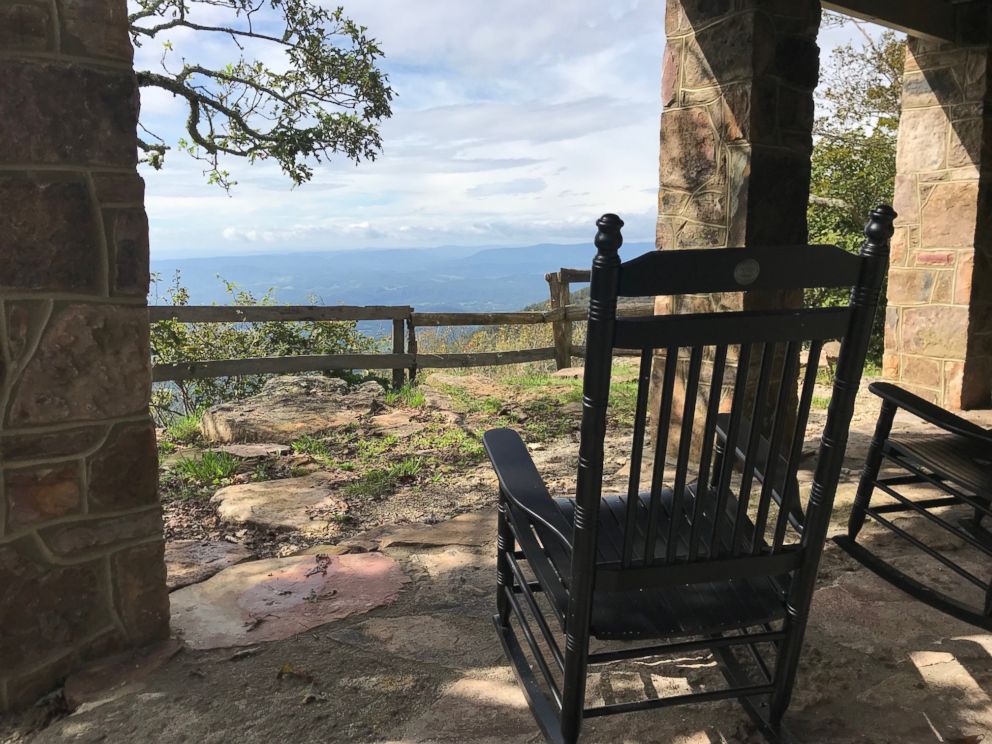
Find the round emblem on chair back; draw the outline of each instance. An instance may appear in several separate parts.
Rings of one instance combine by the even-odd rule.
[[[733,272],[735,281],[742,286],[746,286],[752,284],[757,278],[760,272],[760,264],[754,259],[746,259],[736,264]]]

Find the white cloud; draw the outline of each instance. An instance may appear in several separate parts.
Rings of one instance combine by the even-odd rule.
[[[541,178],[522,178],[509,181],[482,183],[469,187],[466,191],[470,196],[481,197],[486,197],[498,195],[529,194],[537,193],[546,189],[546,181]]]
[[[653,232],[657,175],[660,60],[663,52],[663,1],[550,0],[541,4],[521,0],[481,3],[447,0],[413,4],[405,0],[367,0],[345,8],[381,42],[390,79],[397,93],[393,118],[383,124],[384,151],[376,161],[356,167],[342,160],[317,166],[313,182],[294,189],[274,164],[226,163],[238,182],[231,197],[204,183],[201,165],[171,151],[164,171],[146,173],[153,256],[353,247],[452,244],[492,245],[592,239],[594,218],[607,210],[629,215],[628,239],[649,239]],[[170,138],[180,137],[185,112],[180,101],[154,90],[143,94],[143,121]],[[176,54],[216,65],[233,58],[224,38],[175,33]],[[157,67],[162,48],[157,43],[137,50],[138,65]]]

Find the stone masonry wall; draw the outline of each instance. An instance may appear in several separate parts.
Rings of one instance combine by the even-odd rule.
[[[966,47],[910,39],[906,58],[898,148],[894,206],[899,215],[892,245],[885,341],[884,375],[927,399],[952,408],[987,407],[992,401],[992,207],[989,194],[992,174],[992,113],[988,113],[992,98],[987,86],[988,47]]]
[[[752,245],[795,245],[807,241],[806,207],[809,190],[814,110],[813,91],[818,81],[819,53],[816,41],[820,20],[820,6],[816,0],[667,0],[665,25],[667,41],[663,66],[659,206],[656,240],[658,249],[707,248]],[[799,306],[802,293],[774,294],[752,292],[707,296],[659,297],[656,301],[657,314]],[[661,355],[654,363],[653,412],[660,406]],[[674,420],[678,421],[682,402],[677,388]],[[724,380],[731,380],[735,364],[730,359]],[[708,365],[704,369],[702,391],[709,385]],[[698,406],[705,405],[705,392],[700,393]]]
[[[148,236],[142,182],[136,172],[137,91],[124,0],[0,0],[0,711],[29,704],[85,659],[158,640],[169,632],[154,434],[147,412],[150,383],[146,297],[148,281]]]

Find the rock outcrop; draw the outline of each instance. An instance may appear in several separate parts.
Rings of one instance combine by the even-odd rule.
[[[338,521],[347,509],[347,505],[336,493],[339,483],[337,479],[327,473],[315,473],[305,476],[228,486],[219,490],[211,499],[216,504],[219,517],[226,522],[253,526],[265,529],[298,531],[302,533],[323,535],[337,530]]]
[[[221,443],[244,442],[270,442],[287,444],[301,436],[314,434],[347,425],[374,411],[386,392],[379,383],[369,382],[350,388],[343,380],[318,376],[281,376],[269,380],[258,395],[242,400],[218,405],[209,409],[202,418],[201,431],[207,441]]]

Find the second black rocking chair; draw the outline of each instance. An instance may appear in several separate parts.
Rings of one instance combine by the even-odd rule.
[[[836,542],[862,564],[912,596],[949,615],[992,631],[992,582],[988,580],[987,565],[992,555],[992,532],[981,523],[992,515],[992,433],[895,385],[877,381],[868,388],[883,401],[849,520],[847,535],[835,538]],[[904,571],[877,551],[870,549],[857,539],[868,517],[962,579],[962,590],[954,591],[931,582],[925,583],[920,577],[917,565]],[[899,409],[933,427],[926,434],[907,435],[891,433],[894,418]],[[915,514],[923,518],[922,523],[937,528],[938,539],[925,539],[895,522],[898,516]],[[960,546],[975,550],[980,576],[975,576],[975,568],[961,564],[940,538],[948,537]],[[955,521],[948,511],[963,508],[971,514]],[[903,486],[924,486],[923,494],[909,494]],[[895,474],[879,474],[883,462],[895,470]],[[976,587],[982,596],[968,600],[969,588]],[[875,493],[885,501],[871,504]]]
[[[622,264],[619,257],[622,221],[613,214],[599,219],[592,273],[576,498],[551,497],[519,436],[509,428],[489,431],[483,440],[500,482],[496,629],[544,735],[551,742],[576,742],[584,718],[692,702],[739,698],[769,741],[787,740],[780,722],[790,701],[813,590],[882,279],[885,275],[894,212],[887,206],[873,211],[860,257],[831,246],[654,251]],[[727,686],[677,695],[587,706],[586,683],[590,665],[708,650],[717,657]],[[618,297],[785,290],[852,286],[849,307],[704,313],[617,319]],[[602,495],[604,449],[614,348],[641,352],[628,488],[624,495]],[[843,340],[811,490],[804,503],[796,480],[821,349],[827,339]],[[646,437],[653,362],[661,401],[651,417],[653,437]],[[642,491],[640,480],[646,440],[654,454],[649,487]],[[810,349],[797,400],[796,386],[804,344]],[[676,453],[674,467],[666,473],[666,452]],[[590,637],[605,643],[590,652]]]

